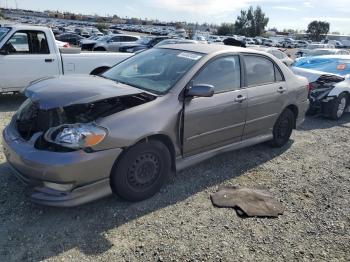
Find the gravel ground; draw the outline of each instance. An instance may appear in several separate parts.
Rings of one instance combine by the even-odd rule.
[[[272,149],[265,145],[260,145],[219,156],[177,174],[161,192],[149,200],[131,204],[120,200],[113,196],[77,208],[69,209],[53,208],[35,205],[24,197],[25,187],[12,176],[7,168],[3,154],[0,148],[0,261],[141,261],[291,261],[295,260],[316,261],[350,261],[350,113],[337,123],[318,117],[307,118],[306,122],[294,133],[288,146],[282,149]],[[267,189],[282,202],[286,209],[284,214],[277,219],[257,218],[240,219],[232,209],[219,209],[212,206],[209,195],[222,185],[238,185],[260,189]],[[0,96],[0,132],[9,120],[14,111],[23,100],[20,96]]]

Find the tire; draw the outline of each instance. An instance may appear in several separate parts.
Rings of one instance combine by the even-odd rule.
[[[281,114],[277,120],[273,128],[273,138],[270,142],[271,147],[283,147],[289,140],[295,125],[295,116],[293,112],[289,109],[287,107]]]
[[[94,48],[93,51],[106,51],[106,49],[102,47],[96,47],[98,48]]]
[[[125,200],[133,202],[144,200],[152,196],[159,191],[171,172],[171,156],[167,147],[160,141],[151,140],[148,142],[143,142],[129,148],[114,165],[111,174],[111,187],[114,193]]]
[[[332,100],[332,105],[330,108],[330,118],[334,120],[339,120],[343,115],[347,106],[348,106],[349,100],[347,94],[343,93],[342,92],[333,102]]]

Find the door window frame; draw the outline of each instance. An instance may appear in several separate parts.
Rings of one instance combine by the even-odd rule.
[[[224,93],[231,92],[239,90],[242,90],[244,81],[244,72],[245,70],[243,69],[242,58],[240,53],[224,53],[226,54],[221,54],[211,58],[203,64],[201,68],[193,75],[191,79],[187,84],[183,90],[184,93],[186,93],[186,89],[187,90],[193,86],[193,83],[196,77],[211,63],[218,59],[222,58],[235,56],[238,58],[240,67],[240,87],[239,89],[223,91],[221,92],[215,92],[215,86],[214,89],[214,94],[213,96]],[[191,99],[198,99],[202,97],[200,97],[194,97]]]
[[[51,53],[51,51],[47,36],[45,32],[40,30],[19,30],[12,33],[12,34],[6,41],[2,47],[4,47],[12,38],[15,34],[20,33],[26,33],[24,34],[33,33],[40,34],[40,33],[44,34],[47,44],[49,53],[34,53],[28,52],[14,53],[10,53],[5,56],[9,55],[13,56],[14,55],[50,55]],[[29,41],[28,43],[28,47],[30,48]]]
[[[261,54],[251,53],[241,53],[240,56],[241,56],[241,60],[243,64],[243,68],[242,68],[244,72],[244,84],[242,88],[244,88],[245,89],[254,87],[267,85],[276,83],[285,82],[285,77],[282,71],[275,61],[269,57]],[[269,60],[274,66],[274,75],[275,81],[273,82],[257,84],[252,85],[248,85],[247,69],[246,68],[245,56],[251,56],[260,57]],[[282,77],[282,81],[277,81],[276,74],[276,69],[277,69]]]

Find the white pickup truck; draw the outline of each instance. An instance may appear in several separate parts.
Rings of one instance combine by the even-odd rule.
[[[44,78],[62,75],[75,74],[98,74],[127,58],[134,54],[122,53],[103,53],[81,52],[80,49],[58,49],[54,36],[50,28],[44,27],[20,25],[0,25],[0,93],[21,91],[29,84],[33,81]]]

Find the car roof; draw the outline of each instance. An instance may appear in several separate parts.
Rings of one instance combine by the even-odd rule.
[[[260,54],[261,52],[251,49],[239,47],[225,45],[213,44],[204,44],[198,43],[200,44],[175,44],[165,45],[157,48],[160,48],[180,50],[191,52],[195,52],[205,54],[210,54],[224,52],[226,51],[229,52],[254,53]]]
[[[6,24],[1,24],[0,23],[1,27],[5,27],[16,28],[18,30],[47,30],[50,28],[43,26],[31,25],[27,25],[12,23],[8,23]]]

